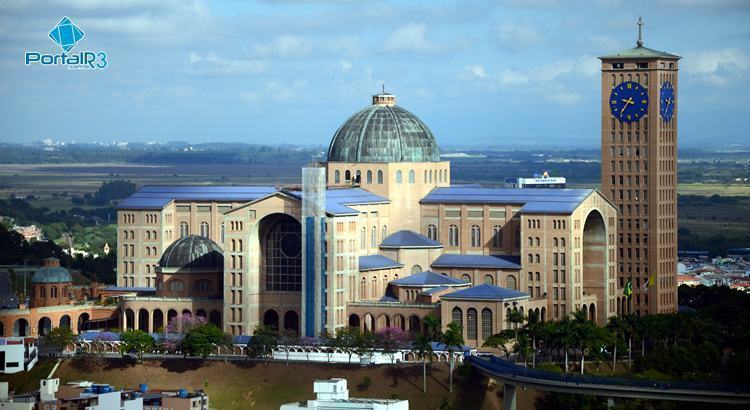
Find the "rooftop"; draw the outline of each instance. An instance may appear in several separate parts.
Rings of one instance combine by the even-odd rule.
[[[434,248],[443,247],[440,243],[418,233],[408,230],[400,230],[390,235],[384,239],[380,245],[381,248]]]
[[[431,265],[432,268],[446,267],[481,268],[508,269],[520,269],[520,259],[516,256],[471,255],[458,254],[441,254]]]
[[[490,204],[508,204],[521,205],[521,212],[533,213],[537,212],[571,214],[579,204],[595,191],[591,189],[560,189],[538,188],[493,188],[452,186],[435,188],[419,202],[423,204],[469,204],[473,203]]]
[[[481,285],[449,293],[441,296],[441,299],[449,299],[453,300],[457,299],[474,300],[494,300],[499,301],[528,298],[529,297],[528,293],[518,291],[487,284],[483,284]]]
[[[414,286],[418,287],[437,286],[445,286],[468,285],[469,282],[449,276],[429,271],[425,271],[394,280],[389,283],[400,286]]]
[[[403,265],[387,257],[380,255],[368,255],[364,256],[359,256],[359,268],[360,272],[373,270],[384,269],[398,268],[403,267]]]

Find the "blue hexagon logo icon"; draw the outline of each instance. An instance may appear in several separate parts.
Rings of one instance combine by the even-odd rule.
[[[60,46],[63,51],[68,52],[84,37],[84,32],[67,17],[63,17],[57,25],[50,31],[49,36],[56,44]]]

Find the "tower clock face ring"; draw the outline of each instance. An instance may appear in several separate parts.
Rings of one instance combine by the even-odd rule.
[[[667,122],[671,121],[672,117],[674,113],[675,106],[675,102],[674,90],[672,85],[670,81],[665,81],[662,85],[660,91],[660,114],[663,120]]]
[[[626,81],[615,86],[612,90],[609,101],[611,113],[616,118],[623,122],[629,123],[637,121],[647,115],[649,102],[647,89],[637,82],[630,81]]]

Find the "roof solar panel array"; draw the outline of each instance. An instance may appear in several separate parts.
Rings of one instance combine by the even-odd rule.
[[[440,187],[433,190],[419,202],[423,204],[435,204],[439,203],[448,204],[509,204],[522,205],[521,212],[537,212],[570,213],[587,197],[595,190],[588,189],[545,189],[523,188],[493,188],[458,186]]]

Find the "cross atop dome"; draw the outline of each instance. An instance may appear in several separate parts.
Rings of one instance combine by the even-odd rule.
[[[644,24],[642,19],[643,18],[639,16],[638,25],[638,36],[637,45],[638,47],[642,47],[643,46],[642,33],[642,29]]]

